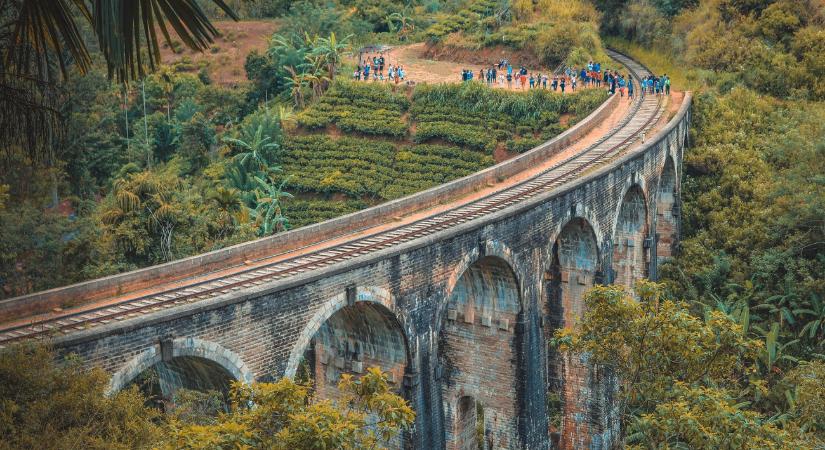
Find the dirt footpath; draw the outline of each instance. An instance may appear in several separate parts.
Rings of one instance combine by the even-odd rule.
[[[406,79],[418,83],[454,83],[461,82],[461,73],[463,69],[468,69],[473,71],[475,78],[472,82],[478,82],[479,71],[483,66],[470,64],[463,62],[454,62],[443,60],[431,60],[426,55],[426,43],[416,43],[408,45],[395,47],[384,53],[386,67],[401,65],[406,73]],[[536,74],[551,74],[553,69],[545,67],[534,68],[528,67],[528,72]],[[529,90],[529,79],[525,84],[524,88],[514,79],[509,90],[516,91]],[[501,89],[508,89],[507,81],[500,83],[494,83],[493,87]],[[357,54],[349,60],[355,65]],[[373,54],[364,54],[365,58],[372,58]],[[570,86],[567,86],[566,93],[571,93]],[[550,89],[551,78],[548,82],[548,89]],[[578,90],[582,89],[581,83]]]

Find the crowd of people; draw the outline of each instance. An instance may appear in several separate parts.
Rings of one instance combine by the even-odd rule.
[[[387,80],[396,84],[405,80],[406,76],[406,71],[400,64],[396,65],[390,64],[385,68],[386,60],[383,52],[370,57],[368,56],[359,62],[353,74],[353,79],[368,81],[371,79],[374,81],[382,81]]]
[[[592,61],[580,69],[568,67],[560,73],[551,74],[529,72],[523,65],[517,70],[505,59],[488,67],[479,69],[478,80],[491,86],[506,86],[511,89],[514,83],[518,89],[546,89],[551,88],[555,91],[565,92],[568,87],[571,91],[575,91],[579,86],[600,88],[604,85],[613,95],[618,91],[621,97],[633,98],[634,88],[630,74],[623,75],[617,71],[608,69],[602,70],[601,63]],[[639,80],[639,85],[643,93],[670,95],[670,80],[666,74],[660,77],[651,75]],[[463,82],[471,81],[476,79],[474,72],[469,69],[462,69],[461,78]]]
[[[526,89],[550,89],[564,93],[569,89],[574,92],[579,86],[587,88],[599,88],[603,86],[612,94],[618,93],[623,97],[633,98],[635,86],[631,81],[630,74],[624,75],[615,70],[602,69],[601,63],[592,61],[580,69],[567,67],[559,73],[533,73],[521,65],[517,70],[507,59],[502,59],[498,63],[479,69],[477,79],[473,69],[462,69],[461,74],[462,83],[477,80],[491,86],[498,86],[510,88]],[[353,80],[404,82],[407,74],[403,66],[390,64],[385,67],[386,60],[383,52],[361,59],[353,74]],[[642,94],[670,95],[671,79],[666,74],[661,76],[649,75],[638,81]]]

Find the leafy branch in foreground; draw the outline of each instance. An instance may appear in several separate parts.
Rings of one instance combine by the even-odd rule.
[[[414,413],[405,400],[390,391],[385,374],[376,368],[370,368],[365,375],[357,379],[344,375],[338,387],[344,395],[337,403],[313,397],[308,387],[286,379],[273,383],[234,384],[231,394],[232,405],[230,412],[219,416],[216,424],[212,426],[172,424],[173,436],[167,448],[184,449],[227,448],[267,448],[277,450],[344,449],[383,449],[386,444],[413,423]]]

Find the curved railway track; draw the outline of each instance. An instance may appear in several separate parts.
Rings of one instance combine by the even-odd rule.
[[[232,274],[214,277],[123,301],[74,312],[67,311],[55,316],[7,327],[0,326],[0,347],[19,340],[66,334],[98,325],[119,321],[171,307],[201,300],[275,281],[352,259],[395,246],[477,219],[573,181],[582,174],[620,155],[656,124],[664,111],[660,96],[637,95],[628,113],[619,124],[611,129],[599,140],[585,149],[524,181],[483,197],[404,225],[356,238],[302,255],[241,270]],[[650,73],[642,65],[620,54],[611,52],[611,56],[625,66],[636,80]]]

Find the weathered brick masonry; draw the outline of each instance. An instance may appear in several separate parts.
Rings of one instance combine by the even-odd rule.
[[[112,389],[118,389],[151,365],[184,357],[211,360],[234,377],[245,381],[274,379],[295,373],[305,354],[323,392],[334,397],[334,383],[342,372],[356,373],[375,363],[392,372],[393,385],[409,399],[417,414],[415,428],[404,439],[407,447],[418,449],[473,448],[473,432],[483,413],[484,440],[495,449],[548,449],[554,439],[564,448],[609,448],[618,427],[610,399],[614,384],[608,375],[590,368],[585,357],[562,360],[545,345],[555,328],[573,323],[582,311],[582,294],[595,283],[629,283],[642,276],[656,277],[657,261],[672,254],[678,231],[679,174],[688,125],[689,95],[677,115],[660,135],[629,154],[567,186],[490,215],[405,244],[279,282],[76,333],[60,339],[58,345],[113,373]]]

